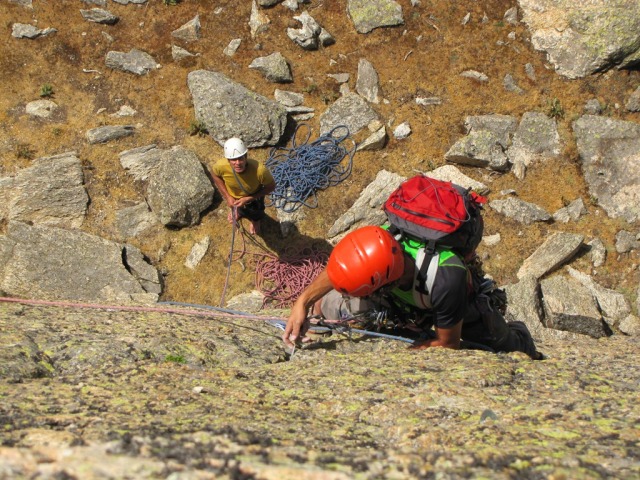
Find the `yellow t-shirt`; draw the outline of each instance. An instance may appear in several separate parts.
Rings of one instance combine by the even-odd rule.
[[[230,195],[235,198],[241,198],[252,194],[259,190],[262,186],[266,186],[273,183],[274,179],[271,173],[265,165],[253,159],[248,159],[245,170],[241,173],[234,172],[228,160],[225,158],[217,161],[214,165],[212,170],[214,175],[218,176],[223,180]],[[238,184],[242,183],[242,187]]]

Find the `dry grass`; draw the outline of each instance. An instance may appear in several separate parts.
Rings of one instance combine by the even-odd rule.
[[[266,227],[266,249],[275,253],[291,246],[301,248],[324,237],[329,227],[353,202],[381,168],[407,176],[444,164],[443,155],[463,133],[464,118],[469,115],[496,113],[520,116],[527,111],[548,111],[555,98],[565,114],[557,120],[566,145],[562,160],[534,166],[523,183],[509,175],[488,177],[488,172],[464,169],[471,177],[490,182],[493,198],[504,188],[515,188],[522,199],[535,202],[552,212],[579,196],[589,205],[589,196],[580,173],[570,125],[581,113],[585,102],[595,96],[615,118],[639,120],[619,107],[638,84],[638,72],[611,72],[575,82],[557,76],[540,53],[532,50],[525,27],[505,25],[501,17],[510,5],[498,0],[480,0],[475,2],[425,1],[415,9],[403,0],[405,27],[378,29],[366,35],[357,34],[346,14],[346,0],[311,3],[308,12],[338,40],[334,46],[314,52],[304,52],[286,37],[286,28],[300,26],[282,5],[264,11],[271,21],[271,28],[253,41],[248,26],[251,2],[186,0],[169,7],[160,0],[151,0],[144,6],[108,4],[108,9],[121,18],[116,26],[102,26],[85,21],[80,14],[81,3],[35,0],[33,12],[9,3],[0,10],[0,25],[5,26],[0,64],[0,78],[4,79],[0,102],[0,175],[9,175],[30,164],[30,159],[75,150],[83,162],[91,203],[84,229],[115,239],[114,211],[142,200],[144,190],[120,167],[118,154],[127,149],[155,143],[163,149],[180,143],[196,153],[206,166],[221,156],[221,148],[209,138],[188,134],[194,115],[186,80],[188,72],[199,68],[219,71],[269,98],[277,87],[305,93],[305,104],[316,109],[317,115],[310,123],[317,135],[320,114],[338,93],[338,84],[326,74],[350,72],[349,86],[354,89],[359,58],[370,59],[379,73],[384,101],[375,107],[390,128],[409,120],[414,134],[404,141],[390,140],[384,151],[356,154],[352,176],[339,186],[319,193],[320,208],[308,211],[295,236],[283,240],[273,222]],[[130,242],[140,247],[166,275],[165,299],[218,305],[226,275],[231,236],[224,205],[217,201],[198,226],[179,230],[157,229]],[[591,215],[577,224],[521,226],[487,210],[487,233],[500,232],[504,241],[488,255],[487,268],[500,282],[514,281],[518,265],[555,229],[579,230],[589,238],[598,235],[611,247],[620,222],[609,220],[596,206],[588,205]],[[135,47],[149,52],[163,68],[142,77],[106,69],[103,59],[109,50],[127,51]],[[267,83],[257,71],[246,68],[255,57],[279,51],[293,64],[294,83],[282,86]],[[86,130],[103,124],[141,124],[134,136],[101,146],[89,146],[84,138]],[[24,104],[40,98],[40,88],[47,83],[54,88],[54,101],[61,107],[54,121],[39,121],[24,114]],[[244,263],[232,263],[227,297],[254,288],[253,255],[247,254]],[[635,273],[612,254],[598,277],[610,285],[632,284]],[[12,22],[34,23],[41,27],[58,27],[57,35],[32,41],[10,38]],[[201,15],[202,40],[184,45],[171,37],[171,32],[196,16]],[[193,272],[183,265],[192,245],[206,235],[212,236],[212,245],[202,264]],[[172,42],[200,55],[178,64],[170,56]],[[458,76],[467,69],[482,71],[491,78],[485,85]],[[424,108],[415,104],[415,96],[440,96],[444,105]],[[521,95],[505,91],[501,80],[510,73],[525,93]],[[109,117],[123,105],[132,106],[139,113],[130,119]],[[232,38],[244,39],[234,58],[221,53]],[[533,64],[537,79],[531,82],[524,73],[524,64]],[[269,149],[256,149],[250,154],[265,161]],[[257,254],[264,251],[250,244],[246,249]],[[466,12],[471,12],[471,22],[461,25]],[[508,40],[508,33],[515,32],[516,40]]]

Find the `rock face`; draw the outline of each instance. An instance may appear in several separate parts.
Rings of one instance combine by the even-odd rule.
[[[581,78],[593,73],[614,67],[625,68],[637,64],[640,59],[640,4],[634,1],[624,0],[591,0],[586,3],[577,3],[571,0],[518,0],[523,13],[522,18],[532,32],[531,41],[535,48],[546,52],[549,59],[558,73],[572,79]]]
[[[594,298],[579,282],[573,279],[558,275],[541,281],[541,288],[547,327],[580,333],[596,338],[607,336],[609,331],[604,322]]]
[[[63,227],[76,228],[81,226],[86,215],[89,198],[84,186],[84,178],[81,162],[74,151],[58,155],[37,159],[30,167],[20,170],[15,176],[0,180],[0,199],[4,196],[5,201],[0,208],[0,218],[5,217],[11,220]],[[6,213],[1,215],[4,208]]]
[[[181,147],[175,147],[164,153],[162,159],[149,175],[149,182],[146,195],[148,204],[161,223],[167,226],[181,227],[196,224],[200,219],[200,214],[212,204],[214,189],[202,165],[195,154]]]
[[[133,48],[127,53],[123,52],[113,51],[108,52],[105,58],[105,63],[107,67],[139,75],[144,75],[153,70],[160,68],[160,66],[151,55],[138,49]]]
[[[325,134],[337,127],[343,125],[347,127],[353,136],[372,122],[380,118],[373,108],[362,97],[355,93],[350,93],[335,101],[322,115],[320,121],[321,134]]]
[[[402,7],[398,3],[393,0],[349,0],[347,3],[347,9],[349,16],[353,22],[356,29],[359,33],[367,33],[376,28],[402,25],[404,22]]]
[[[259,57],[253,60],[249,66],[249,67],[260,71],[268,81],[275,83],[287,83],[292,82],[293,79],[289,62],[284,57],[280,52],[276,52],[265,57]]]
[[[0,460],[15,478],[62,476],[81,470],[86,478],[103,476],[149,478],[185,477],[194,478],[362,479],[393,478],[406,480],[438,476],[444,478],[539,478],[542,470],[548,478],[637,478],[640,473],[637,459],[637,386],[640,382],[639,342],[620,336],[603,342],[579,335],[571,341],[546,341],[541,346],[549,360],[534,362],[520,354],[497,355],[481,351],[433,349],[414,352],[400,342],[335,335],[298,350],[287,362],[276,329],[269,323],[205,311],[179,315],[163,312],[168,306],[147,311],[60,308],[0,303],[0,390],[4,422]]]
[[[277,144],[284,132],[287,122],[287,114],[285,109],[278,103],[251,92],[243,86],[217,72],[202,70],[197,70],[188,74],[188,85],[193,99],[196,118],[205,124],[212,137],[221,145],[229,138],[235,136],[242,138],[249,148]]]
[[[598,116],[586,115],[572,123],[584,176],[590,192],[610,217],[621,217],[630,222],[640,219],[640,123],[615,120]]]
[[[92,302],[155,302],[161,290],[158,272],[143,259],[141,252],[134,247],[113,242],[83,232],[43,226],[32,226],[18,222],[10,222],[5,236],[0,236],[0,290],[11,296],[26,298],[59,299]]]

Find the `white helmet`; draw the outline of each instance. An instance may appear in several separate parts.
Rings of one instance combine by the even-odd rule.
[[[242,140],[234,137],[227,140],[224,145],[224,154],[226,158],[230,160],[241,157],[247,153],[247,148]]]

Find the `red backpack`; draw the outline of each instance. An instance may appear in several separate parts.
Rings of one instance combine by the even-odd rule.
[[[482,237],[484,223],[481,214],[481,208],[487,199],[472,191],[449,182],[442,181],[423,175],[417,175],[403,182],[389,197],[383,207],[391,225],[390,232],[403,234],[425,242],[427,252],[434,252],[437,247],[447,248],[461,255],[466,260],[472,256]]]

